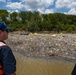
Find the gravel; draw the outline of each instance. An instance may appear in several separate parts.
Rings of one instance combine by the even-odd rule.
[[[23,34],[16,32],[12,33],[11,34],[10,32],[9,37],[6,41],[8,44],[12,49],[14,51],[24,55],[24,56],[33,57],[54,57],[52,56],[57,57],[61,57],[65,58],[76,59],[76,34],[61,34],[63,33],[59,34],[61,33],[57,34],[51,34],[53,33],[47,34],[39,34],[35,33],[33,34],[31,33],[27,35],[25,34]]]

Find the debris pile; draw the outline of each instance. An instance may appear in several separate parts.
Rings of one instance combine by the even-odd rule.
[[[26,56],[33,57],[49,57],[53,56],[64,57],[69,58],[76,59],[76,34],[40,34],[34,33],[36,34],[23,35],[12,33],[10,33],[9,36],[8,40],[5,41],[11,46],[12,50],[20,53]]]

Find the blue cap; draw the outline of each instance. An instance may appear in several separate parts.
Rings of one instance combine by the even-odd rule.
[[[0,22],[0,30],[11,30],[11,28],[7,26],[2,22]]]

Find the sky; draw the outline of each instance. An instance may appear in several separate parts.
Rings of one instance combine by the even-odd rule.
[[[69,14],[76,15],[76,0],[0,0],[0,9],[5,9],[9,12],[12,12],[17,11],[15,12],[24,11],[38,11],[44,14],[55,13],[60,13]]]

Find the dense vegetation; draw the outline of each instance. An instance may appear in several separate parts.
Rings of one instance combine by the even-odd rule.
[[[11,13],[7,12],[7,10],[0,10],[0,21],[2,21],[6,23],[8,25],[12,27],[13,31],[18,30],[22,30],[34,32],[45,31],[56,31],[54,32],[66,31],[67,32],[76,31],[76,15],[68,15],[60,13],[55,13],[51,14],[53,13],[47,14],[42,14],[38,12],[34,11],[36,12],[26,11],[15,12]]]

